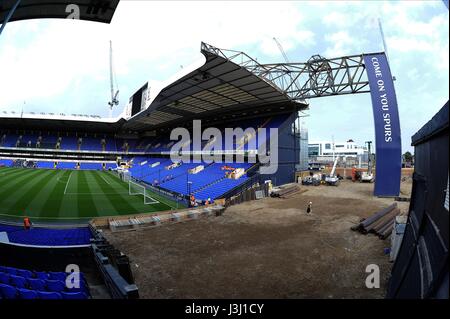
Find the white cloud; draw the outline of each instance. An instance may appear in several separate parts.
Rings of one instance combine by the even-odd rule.
[[[303,17],[295,2],[262,2],[257,5],[253,2],[225,2],[155,1],[122,1],[116,12],[111,25],[106,25],[84,21],[42,20],[37,23],[26,21],[11,23],[5,30],[5,34],[11,34],[0,41],[0,69],[5,76],[0,77],[0,86],[4,92],[0,95],[0,106],[16,105],[22,101],[67,94],[76,80],[85,79],[105,80],[105,88],[108,84],[108,60],[109,40],[113,39],[114,55],[114,63],[118,79],[131,76],[131,70],[136,70],[136,65],[141,65],[139,78],[147,79],[153,75],[144,71],[153,65],[164,69],[164,65],[177,65],[190,63],[198,58],[201,40],[223,48],[237,48],[254,44],[264,55],[280,55],[272,36],[278,36],[287,52],[298,43],[309,46],[313,41],[313,32],[301,27]],[[25,35],[32,30],[35,35],[30,37]],[[137,89],[143,83],[133,83]],[[20,44],[15,39],[25,38]],[[126,94],[122,100],[127,100]]]
[[[109,75],[108,62],[109,40],[114,40],[114,62],[120,88],[120,99],[123,105],[132,93],[146,81],[151,79],[166,80],[183,65],[187,65],[198,59],[200,54],[200,40],[222,48],[241,50],[256,58],[261,56],[271,62],[283,61],[273,37],[277,37],[291,61],[302,62],[317,53],[330,58],[344,55],[379,51],[383,49],[376,18],[381,18],[389,52],[391,68],[397,79],[396,84],[405,148],[409,145],[408,138],[424,123],[418,123],[418,119],[424,122],[431,117],[448,97],[449,17],[448,10],[441,1],[363,1],[359,2],[329,1],[310,2],[302,1],[249,1],[197,1],[121,1],[111,25],[80,21],[47,20],[14,22],[9,24],[0,38],[0,109],[22,106],[24,99],[37,110],[49,111],[61,108],[59,104],[62,100],[66,111],[70,111],[106,114],[105,102],[109,94]],[[349,117],[352,130],[364,140],[367,133],[367,123],[355,124],[354,117],[359,118],[361,104],[365,108],[364,116],[370,116],[370,97],[364,98],[353,96],[311,100],[311,111],[319,125],[311,131],[318,135],[327,136],[324,123],[334,124],[345,133]],[[348,106],[348,113],[340,118],[338,113],[330,110],[339,101]],[[330,115],[328,119],[313,111],[317,108]]]
[[[331,47],[328,47],[324,53],[325,57],[329,58],[341,56],[355,53],[355,47],[360,46],[360,40],[359,40],[352,36],[349,32],[345,31],[341,31],[325,35],[324,38],[326,42],[331,44]],[[356,50],[356,52],[362,52],[362,50]]]

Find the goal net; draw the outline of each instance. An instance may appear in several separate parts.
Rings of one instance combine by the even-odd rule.
[[[150,196],[146,188],[143,186],[137,183],[130,180],[129,181],[129,195],[142,195],[144,200],[144,204],[155,204],[159,203],[159,202]]]
[[[118,171],[118,175],[121,180],[125,182],[127,182],[131,181],[131,175],[129,171],[121,170],[122,171]]]

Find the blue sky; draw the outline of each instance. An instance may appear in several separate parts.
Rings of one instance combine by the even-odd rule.
[[[183,66],[189,65],[200,58],[200,42],[204,41],[221,48],[240,50],[264,63],[283,62],[283,58],[272,38],[277,37],[291,61],[303,62],[315,53],[329,58],[383,50],[376,19],[381,18],[386,39],[392,72],[398,78],[395,83],[401,122],[403,151],[411,150],[410,137],[437,112],[449,98],[449,12],[442,1],[350,1],[313,2],[301,1],[228,1],[224,2],[214,1],[136,1],[124,0],[119,4],[111,25],[71,20],[32,20],[9,23],[0,38],[0,111],[20,110],[23,106],[26,112],[86,113],[107,116],[107,103],[109,99],[109,39],[113,40],[115,67],[120,93],[120,104],[113,114],[119,116],[132,93],[148,80],[161,81],[168,79]],[[309,131],[310,140],[329,140],[342,141],[351,138],[361,144],[368,140],[374,140],[373,118],[369,94],[310,99],[309,117],[304,119]]]

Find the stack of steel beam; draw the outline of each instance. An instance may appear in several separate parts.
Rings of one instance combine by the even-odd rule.
[[[362,234],[372,233],[376,234],[381,239],[385,239],[389,237],[392,231],[394,224],[396,216],[400,214],[400,211],[397,206],[397,203],[393,203],[393,204],[377,212],[371,216],[363,220],[358,224],[350,228],[353,230],[361,232]]]

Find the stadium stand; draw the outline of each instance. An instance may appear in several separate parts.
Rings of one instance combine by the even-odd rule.
[[[186,196],[193,194],[199,199],[205,200],[209,198],[215,199],[244,183],[248,178],[246,173],[236,179],[226,178],[226,171],[222,168],[227,167],[233,170],[243,168],[245,171],[254,165],[250,163],[179,163],[175,168],[171,168],[174,164],[170,159],[164,158],[148,158],[140,156],[130,159],[132,166],[129,170],[135,179],[171,192],[177,194]],[[189,171],[199,166],[204,168],[195,174]],[[189,181],[190,187],[187,186]]]
[[[75,169],[77,164],[76,162],[58,162],[57,167],[59,169]]]
[[[13,165],[13,160],[7,159],[0,159],[0,167],[3,166],[9,167]]]
[[[152,138],[146,137],[140,139],[128,140],[100,134],[82,134],[78,137],[62,132],[42,132],[36,133],[24,131],[18,132],[4,131],[0,131],[1,140],[0,141],[0,147],[30,148],[51,149],[57,149],[58,140],[60,139],[60,144],[59,149],[64,150],[71,150],[111,152],[143,152],[160,153],[169,151],[174,142],[170,140],[168,136],[156,137]],[[244,122],[236,122],[236,126],[241,126],[244,130],[251,127],[256,129],[259,128],[278,128],[285,122],[289,115],[283,114],[277,116],[255,119],[251,119]],[[225,145],[225,129],[226,125],[223,124],[216,127],[222,131],[223,139],[223,145]],[[239,146],[236,142],[232,144],[235,148]],[[261,145],[263,141],[258,141],[257,146]],[[247,142],[243,149],[248,149]],[[203,146],[208,142],[203,141]]]
[[[210,197],[215,200],[216,198],[242,183],[246,180],[247,176],[242,176],[238,179],[234,180],[234,183],[222,183],[220,182],[226,179],[231,179],[226,177],[222,167],[227,166],[231,166],[235,168],[249,168],[252,164],[244,163],[240,164],[232,163],[213,163],[206,166],[203,170],[196,174],[191,174],[185,170],[183,174],[178,175],[177,177],[167,181],[161,181],[161,187],[174,192],[188,196],[187,183],[191,182],[190,192],[200,199],[206,199]],[[205,190],[202,193],[198,194],[201,190]],[[200,164],[195,164],[193,165],[197,166]],[[209,191],[214,190],[213,193]]]
[[[79,273],[79,288],[68,288],[65,282],[69,274],[64,272],[51,272],[28,270],[12,267],[0,266],[0,299],[86,299],[90,298],[90,294],[89,287],[84,277],[83,273]]]
[[[10,243],[35,246],[68,246],[89,245],[92,237],[91,231],[86,227],[66,229],[54,229],[38,228],[36,227],[29,230],[26,230],[22,227],[6,225],[0,224],[0,233],[5,232]]]
[[[36,162],[36,164],[37,169],[38,168],[49,169],[53,169],[54,167],[54,162],[52,161],[53,162],[45,161],[40,161]]]
[[[67,137],[62,137],[61,142],[61,149],[68,150],[78,150],[78,141],[77,137],[71,136],[65,136]]]
[[[101,170],[102,168],[102,164],[100,163],[95,163],[81,162],[80,165],[80,169],[95,170]]]

